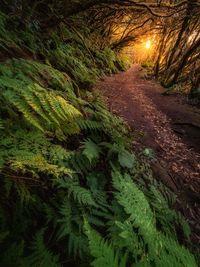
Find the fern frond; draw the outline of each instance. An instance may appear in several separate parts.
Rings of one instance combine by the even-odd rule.
[[[10,161],[10,166],[13,170],[18,171],[20,171],[24,173],[27,172],[31,172],[33,176],[37,178],[39,172],[45,173],[54,177],[54,179],[60,177],[58,176],[64,174],[69,176],[72,174],[72,170],[69,169],[64,167],[58,167],[57,165],[49,164],[45,158],[40,155],[34,155],[33,157],[29,159],[13,160]]]
[[[115,252],[111,244],[110,244],[101,237],[96,231],[91,228],[87,221],[85,221],[84,224],[85,231],[89,241],[89,246],[91,254],[95,259],[91,264],[91,266],[98,267],[103,267],[101,266],[108,267],[125,267],[126,257],[122,257],[121,264],[119,258],[119,254]]]
[[[84,118],[84,119],[77,120],[77,124],[78,124],[81,130],[85,130],[92,131],[101,129],[102,127],[101,123],[97,121],[89,119]]]
[[[71,196],[72,195],[74,200],[78,202],[79,204],[87,206],[97,206],[97,204],[95,202],[91,192],[87,189],[79,185],[78,181],[74,181],[70,179],[67,179],[64,178],[56,180],[56,183],[59,188],[66,188],[68,191],[69,196]]]
[[[43,84],[41,85],[31,80],[24,75],[20,71],[18,77],[10,74],[10,78],[7,74],[0,78],[0,85],[3,89],[2,94],[6,101],[7,105],[14,106],[19,112],[23,114],[24,118],[35,127],[44,132],[51,131],[60,132],[59,136],[70,134],[79,133],[80,129],[76,121],[82,117],[81,112],[65,99],[64,94],[58,91],[57,92],[49,88],[45,88]],[[27,62],[23,63],[29,66],[29,69],[33,64],[32,69],[34,72],[34,63]],[[13,72],[16,70],[14,68]]]
[[[54,255],[46,246],[44,242],[44,234],[45,230],[43,229],[37,233],[33,242],[32,241],[32,245],[31,249],[32,253],[27,257],[27,259],[30,264],[30,266],[32,266],[39,267],[37,266],[46,267],[59,267],[63,266],[59,263],[59,257],[58,255]]]
[[[65,198],[59,212],[60,212],[60,214],[61,218],[57,221],[59,225],[59,231],[56,238],[61,239],[66,236],[70,234],[72,230],[72,214],[70,200],[67,198]]]
[[[117,170],[112,173],[113,182],[113,186],[119,191],[116,194],[116,198],[118,202],[124,209],[128,216],[129,216],[125,223],[132,223],[132,232],[136,228],[140,237],[144,240],[144,244],[140,243],[143,248],[140,252],[142,252],[144,258],[156,263],[155,267],[156,266],[175,266],[179,267],[186,266],[184,267],[191,266],[197,267],[195,260],[193,256],[186,248],[182,247],[173,239],[163,234],[156,229],[155,218],[146,198],[143,193],[134,183],[129,175],[121,175]],[[166,261],[169,265],[164,265]],[[132,253],[137,253],[140,251],[136,251]],[[154,243],[151,241],[154,240]],[[123,237],[123,233],[121,236]]]
[[[78,151],[79,152],[72,153],[70,158],[69,161],[69,166],[74,169],[77,173],[83,174],[87,174],[94,166],[93,162],[89,162],[89,161],[82,153]]]
[[[89,190],[82,187],[78,184],[74,183],[71,183],[68,188],[69,192],[69,196],[70,195],[72,194],[74,199],[79,203],[83,205],[90,206],[96,206],[96,204],[94,200],[90,191]]]
[[[90,139],[88,139],[82,142],[82,144],[83,152],[81,153],[87,157],[90,162],[91,162],[96,159],[98,159],[101,151],[101,148]]]
[[[116,194],[116,197],[118,201],[124,208],[127,214],[129,214],[136,224],[144,226],[148,227],[149,226],[154,225],[154,217],[149,205],[142,191],[138,189],[136,185],[132,182],[130,176],[127,175],[123,176],[118,172],[113,172],[112,174],[113,182],[113,186],[120,192]],[[144,228],[144,232],[148,232],[149,234],[153,231],[147,229],[149,228],[145,229]],[[147,223],[143,225],[143,222],[149,222]]]

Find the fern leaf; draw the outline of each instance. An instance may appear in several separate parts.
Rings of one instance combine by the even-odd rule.
[[[67,179],[60,179],[56,181],[56,182],[59,188],[64,188],[68,189],[68,192],[69,196],[72,195],[74,200],[78,202],[79,204],[87,206],[97,206],[97,205],[94,200],[91,192],[87,189],[79,185],[80,184],[76,181],[74,181]]]
[[[34,240],[32,244],[31,251],[32,251],[31,255],[27,258],[31,266],[36,267],[40,266],[41,267],[61,267],[61,265],[59,262],[59,257],[48,250],[44,242],[44,229],[41,229],[36,235]]]
[[[91,254],[95,259],[91,264],[91,266],[96,267],[103,267],[101,266],[108,267],[125,267],[126,259],[123,258],[123,259],[120,264],[118,253],[116,253],[112,247],[113,246],[107,242],[109,241],[105,241],[96,231],[91,228],[89,224],[85,220],[84,225],[85,231],[89,241],[89,246]]]
[[[68,198],[65,198],[62,205],[60,209],[60,212],[61,218],[57,220],[57,221],[59,225],[58,239],[62,239],[65,236],[69,235],[71,233],[72,227],[71,222],[72,224],[72,215],[70,201]]]
[[[101,151],[100,147],[96,144],[90,139],[88,139],[81,143],[84,145],[82,145],[83,151],[82,153],[87,157],[90,162],[91,162],[95,159],[98,159]]]
[[[143,248],[140,253],[142,252],[146,259],[156,263],[155,266],[170,266],[183,267],[191,266],[195,267],[197,266],[194,258],[192,254],[186,249],[178,244],[175,240],[171,238],[166,236],[157,230],[155,222],[154,215],[143,193],[135,184],[131,179],[130,175],[122,175],[117,171],[112,172],[113,182],[113,186],[119,191],[116,194],[116,198],[119,204],[123,207],[125,211],[129,216],[128,220],[124,220],[126,224],[129,220],[129,227],[132,223],[132,231],[134,231],[134,228],[138,229],[138,235],[141,236],[144,241]],[[136,257],[139,250],[134,252]],[[120,235],[123,237],[124,233]],[[129,230],[131,232],[130,227]]]
[[[134,154],[127,151],[128,150],[124,150],[118,154],[118,158],[119,162],[122,167],[126,167],[130,169],[134,167],[136,160],[136,158]]]
[[[90,206],[97,206],[92,196],[91,192],[87,189],[86,189],[75,183],[69,185],[69,195],[72,194],[74,199],[79,203],[83,205]]]
[[[101,123],[90,119],[81,119],[77,120],[77,123],[82,130],[97,130],[101,129]]]

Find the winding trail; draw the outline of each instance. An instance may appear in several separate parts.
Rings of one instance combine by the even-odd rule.
[[[180,96],[163,96],[161,93],[165,91],[156,81],[144,79],[144,74],[139,65],[134,65],[127,71],[108,77],[98,82],[97,87],[103,94],[108,104],[110,110],[115,114],[124,118],[133,130],[135,138],[133,146],[135,150],[141,151],[145,148],[153,148],[156,154],[157,160],[151,164],[156,178],[159,179],[178,195],[179,207],[188,219],[191,226],[195,243],[200,243],[200,110],[190,105]]]

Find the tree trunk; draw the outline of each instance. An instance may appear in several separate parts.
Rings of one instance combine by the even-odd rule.
[[[186,14],[183,21],[182,26],[178,35],[177,39],[170,55],[169,59],[167,63],[166,69],[168,69],[172,63],[173,61],[174,56],[176,52],[179,47],[182,37],[184,33],[187,29],[189,24],[190,18],[194,7],[197,1],[198,0],[189,0],[188,3]]]
[[[181,73],[181,72],[185,66],[189,57],[200,47],[200,38],[195,44],[194,43],[190,49],[188,49],[188,50],[182,58],[180,63],[177,69],[176,70],[174,75],[172,79],[166,84],[165,83],[165,87],[170,87],[176,82],[179,77]]]
[[[166,33],[166,29],[165,27],[162,34],[162,38],[161,40],[159,49],[158,56],[155,66],[155,78],[157,79],[159,74],[160,66],[160,61],[163,50],[165,38]]]

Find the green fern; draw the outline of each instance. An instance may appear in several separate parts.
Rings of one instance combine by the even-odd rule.
[[[69,167],[75,170],[76,172],[76,173],[84,175],[85,174],[86,174],[94,168],[95,164],[95,162],[90,162],[86,156],[81,152],[79,151],[75,151],[77,152],[72,153],[70,158],[69,159]]]
[[[174,205],[176,200],[176,196],[165,186],[160,182],[159,182],[154,178],[151,170],[149,164],[146,162],[137,162],[133,170],[131,171],[134,178],[134,180],[145,195],[150,205],[150,206],[154,213],[158,224],[160,229],[162,230],[170,236],[170,235],[174,238],[176,238],[176,233],[177,225],[181,229],[187,239],[189,239],[190,233],[191,232],[187,222],[183,216],[172,208]]]
[[[78,182],[67,179],[64,178],[57,181],[58,185],[58,187],[63,188],[64,188],[68,189],[68,193],[70,197],[72,195],[74,200],[78,202],[80,204],[88,206],[97,206],[90,191],[90,190],[87,189],[81,186],[80,186]]]
[[[71,195],[72,194],[74,199],[79,203],[84,205],[95,206],[96,206],[96,205],[95,201],[94,201],[90,191],[82,187],[77,184],[72,184],[71,186],[70,184],[69,191],[69,195]]]
[[[58,165],[49,164],[45,158],[40,155],[34,155],[31,159],[27,159],[13,160],[10,161],[10,165],[11,169],[17,172],[18,171],[20,171],[22,173],[31,173],[33,177],[39,178],[38,173],[46,173],[46,174],[54,177],[54,179],[58,178],[61,175],[66,175],[71,176],[73,172],[69,169],[64,167],[58,167]]]
[[[95,259],[91,264],[91,266],[98,267],[103,267],[101,266],[108,267],[125,267],[126,265],[126,255],[124,256],[119,260],[119,254],[115,252],[111,244],[110,244],[106,241],[95,231],[91,228],[87,222],[85,220],[84,225],[85,231],[89,241],[89,245],[91,254]]]
[[[126,168],[132,169],[134,167],[136,160],[136,158],[134,154],[129,152],[128,151],[124,149],[125,150],[121,151],[118,155],[118,158],[119,162],[122,167],[128,167]]]
[[[79,53],[79,48],[74,49],[74,47],[68,44],[69,45],[58,45],[58,46],[53,52],[48,54],[49,58],[52,63],[56,62],[58,69],[62,70],[65,69],[78,84],[84,85],[94,84],[97,74],[95,70],[96,69],[91,70],[91,66],[86,66],[86,64],[77,57],[77,53]]]
[[[51,252],[47,248],[44,242],[44,234],[45,230],[43,229],[37,233],[33,242],[32,243],[31,252],[32,252],[28,257],[27,259],[30,265],[30,266],[34,266],[48,267],[59,267],[63,266],[59,263],[59,256],[55,255]]]
[[[58,239],[60,239],[70,234],[72,230],[72,214],[70,200],[67,198],[65,198],[62,205],[60,209],[60,212],[61,218],[57,221],[59,225],[60,225],[58,235],[57,233]]]
[[[16,81],[13,88],[12,81],[13,80],[3,79],[0,81],[0,85],[8,88],[12,88],[12,90],[8,89],[2,93],[6,101],[17,108],[24,116],[30,123],[40,130],[43,131],[50,129],[59,129],[61,132],[62,124],[64,129],[64,133],[68,133],[70,134],[79,132],[79,128],[74,121],[81,116],[81,113],[75,108],[72,105],[68,104],[66,100],[60,96],[53,93],[54,92],[48,93],[43,88],[36,84],[31,84],[22,90],[17,88],[24,85]],[[71,123],[71,129],[67,129],[67,127],[63,124],[67,124]]]
[[[79,255],[81,257],[88,253],[87,242],[86,238],[83,234],[83,208],[77,206],[76,202],[74,202],[67,197],[65,197],[63,202],[61,206],[60,208],[59,206],[59,216],[57,220],[56,221],[57,230],[58,228],[57,235],[57,241],[64,240],[67,245],[67,247],[66,256],[71,255],[75,256]]]
[[[77,120],[77,123],[80,128],[81,129],[87,131],[85,130],[90,131],[99,130],[103,127],[101,127],[101,123],[97,121],[85,118],[83,119]]]
[[[174,240],[158,231],[157,231],[153,212],[152,212],[148,203],[143,193],[136,186],[128,175],[122,176],[119,172],[115,171],[112,175],[113,179],[113,186],[119,191],[116,195],[116,198],[119,204],[122,206],[129,217],[125,223],[128,222],[132,224],[132,227],[138,229],[139,236],[145,241],[140,244],[142,249],[140,253],[142,252],[144,260],[150,263],[154,262],[156,266],[175,266],[197,266],[195,260],[193,256],[189,251],[182,247]],[[132,255],[138,256],[136,253],[140,251],[134,251]],[[147,250],[145,249],[147,244]],[[152,239],[154,241],[152,244]]]
[[[87,157],[90,162],[92,162],[94,160],[98,159],[101,151],[101,148],[90,139],[88,139],[82,142],[82,144],[83,152],[81,153]]]

